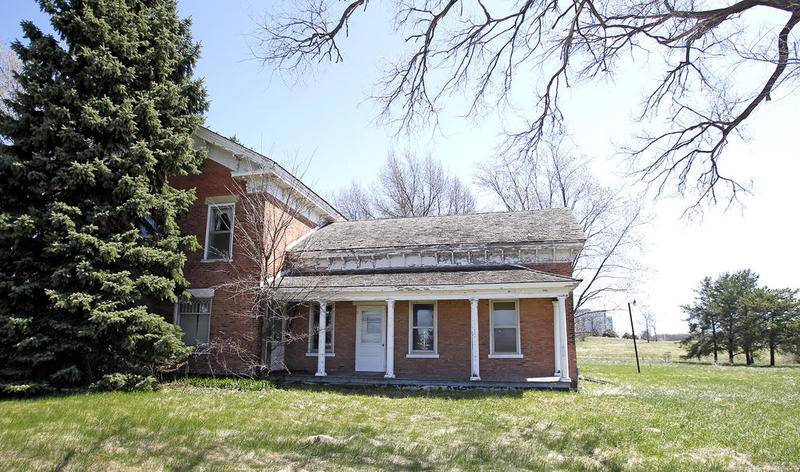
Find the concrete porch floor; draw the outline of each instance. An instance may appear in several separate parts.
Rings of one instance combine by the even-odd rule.
[[[570,382],[560,381],[558,377],[540,377],[530,378],[523,382],[487,381],[482,380],[478,381],[446,380],[402,378],[387,379],[381,374],[369,374],[345,375],[331,374],[319,377],[312,374],[278,374],[270,378],[278,383],[291,384],[324,385],[366,387],[386,387],[436,389],[533,389],[556,390],[570,390],[571,386]]]

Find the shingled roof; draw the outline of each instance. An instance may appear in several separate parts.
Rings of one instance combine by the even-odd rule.
[[[307,251],[404,247],[471,244],[546,242],[583,242],[586,238],[570,210],[562,208],[526,211],[483,213],[478,214],[381,219],[357,221],[335,222],[321,228],[302,241],[295,249]]]
[[[429,286],[525,283],[552,283],[579,282],[574,279],[527,268],[507,268],[496,270],[423,271],[410,272],[362,273],[307,275],[285,276],[281,282],[281,288],[293,289],[300,288],[356,288],[374,286],[408,287]]]

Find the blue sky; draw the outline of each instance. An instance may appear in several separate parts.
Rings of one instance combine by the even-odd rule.
[[[433,155],[468,182],[472,180],[475,163],[491,157],[504,123],[504,115],[490,112],[474,120],[460,118],[463,102],[456,98],[442,116],[440,132],[395,137],[393,128],[376,125],[376,106],[367,99],[378,77],[380,64],[395,58],[402,44],[391,32],[390,17],[381,10],[385,2],[371,3],[369,15],[352,25],[350,37],[342,44],[345,56],[343,64],[326,66],[293,84],[251,59],[248,44],[257,19],[272,3],[247,0],[181,2],[181,15],[192,17],[194,36],[203,44],[202,57],[196,73],[205,80],[211,103],[205,124],[224,135],[236,135],[242,143],[281,162],[308,162],[302,179],[326,196],[352,180],[371,181],[390,149]],[[800,213],[800,162],[795,136],[800,99],[796,96],[771,102],[748,123],[749,142],[733,142],[723,167],[737,177],[753,183],[753,194],[744,198],[742,206],[709,208],[700,220],[680,217],[689,202],[675,197],[652,202],[654,220],[645,232],[647,244],[643,258],[649,274],[635,297],[655,312],[661,333],[686,330],[678,306],[692,300],[692,290],[703,276],[748,267],[760,273],[763,282],[773,286],[800,286],[797,270],[800,260],[797,247]],[[566,103],[571,139],[582,154],[595,156],[594,169],[608,185],[632,186],[618,171],[624,167],[612,146],[631,134],[630,115],[641,97],[633,91],[651,64],[633,64],[613,81],[569,89]],[[7,42],[20,36],[19,22],[26,18],[45,28],[48,21],[32,0],[5,1],[0,4],[0,40]],[[483,195],[478,203],[484,211],[497,208],[491,199]],[[621,332],[626,314],[620,310],[614,317]]]

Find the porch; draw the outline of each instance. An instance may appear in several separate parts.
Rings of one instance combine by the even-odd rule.
[[[301,354],[294,345],[291,363],[284,364],[283,351],[278,349],[281,359],[273,359],[273,369],[286,365],[293,374],[287,380],[314,384],[436,387],[529,388],[563,389],[572,386],[574,364],[568,335],[567,300],[576,280],[523,268],[505,270],[375,274],[342,274],[311,277],[287,276],[282,289],[288,291],[295,289],[302,294],[308,309],[307,321],[300,321],[300,329],[307,330],[307,345]]]

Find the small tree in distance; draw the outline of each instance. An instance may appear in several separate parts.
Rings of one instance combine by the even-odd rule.
[[[11,98],[12,94],[17,88],[18,85],[13,75],[21,68],[21,63],[16,53],[0,41],[0,112],[8,112],[5,100]]]
[[[800,303],[797,299],[797,290],[785,289],[776,290],[757,286],[758,275],[748,269],[732,273],[724,273],[715,279],[707,277],[702,280],[694,303],[682,307],[690,327],[690,336],[681,342],[687,349],[687,357],[700,357],[712,354],[717,363],[717,350],[727,351],[729,364],[733,364],[736,355],[744,355],[746,364],[753,365],[759,350],[766,347],[770,350],[770,366],[775,366],[775,352],[783,347],[791,350],[794,323],[800,320]]]
[[[402,158],[390,153],[378,175],[377,182],[365,186],[353,180],[350,186],[337,192],[332,200],[348,219],[355,220],[383,217],[406,217],[462,214],[475,212],[475,198],[469,188],[458,177],[447,172],[440,162],[429,156],[422,159],[406,152]]]

